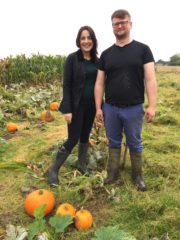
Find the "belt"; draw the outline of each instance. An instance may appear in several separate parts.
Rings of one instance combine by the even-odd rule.
[[[114,103],[110,103],[110,105],[121,108],[124,108],[135,105],[133,104],[124,104]]]

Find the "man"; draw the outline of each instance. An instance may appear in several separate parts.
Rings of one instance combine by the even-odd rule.
[[[130,33],[132,26],[131,17],[128,11],[122,9],[114,12],[111,17],[113,32],[116,39],[116,43],[107,49],[101,54],[95,88],[96,114],[97,120],[105,124],[106,132],[109,142],[109,157],[107,167],[107,177],[104,183],[109,184],[114,182],[118,179],[120,167],[120,158],[122,138],[122,134],[124,133],[126,137],[126,141],[129,148],[131,161],[131,171],[132,179],[139,191],[146,191],[146,186],[142,177],[142,151],[143,149],[141,135],[144,116],[148,122],[152,122],[155,116],[156,96],[156,88],[157,90],[154,66],[154,59],[150,48],[146,45],[136,41],[131,38]],[[144,93],[146,87],[148,106],[144,112],[143,106],[144,100]],[[105,102],[102,110],[102,100],[105,91]]]

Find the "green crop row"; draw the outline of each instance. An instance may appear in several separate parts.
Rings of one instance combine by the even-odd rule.
[[[12,57],[12,56],[0,60],[0,80],[1,84],[8,85],[13,83],[18,84],[22,83],[29,84],[34,84],[49,83],[55,80],[61,80],[62,78],[63,70],[65,59],[67,57],[58,55],[56,56],[46,56],[38,54],[27,57],[23,54],[24,55],[17,55],[16,57]]]

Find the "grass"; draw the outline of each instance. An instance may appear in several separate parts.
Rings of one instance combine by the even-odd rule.
[[[60,172],[60,185],[56,188],[51,188],[47,183],[46,179],[43,174],[47,169],[55,155],[59,144],[66,138],[67,130],[63,117],[59,112],[54,112],[55,119],[52,123],[41,124],[37,118],[40,107],[35,109],[35,115],[31,118],[26,118],[17,114],[17,107],[15,115],[10,115],[11,119],[16,121],[19,126],[19,131],[14,134],[7,134],[4,127],[5,123],[8,119],[7,115],[3,116],[5,120],[0,119],[2,123],[1,133],[0,137],[7,140],[3,143],[1,140],[0,163],[0,236],[5,236],[5,231],[7,224],[20,225],[25,227],[34,220],[25,213],[23,205],[25,196],[24,188],[30,189],[45,188],[53,191],[56,197],[56,206],[51,215],[53,215],[58,205],[63,202],[70,202],[78,209],[83,206],[92,212],[94,220],[94,227],[86,231],[78,231],[71,225],[60,239],[73,240],[91,240],[97,228],[104,226],[113,226],[118,225],[120,229],[125,231],[136,237],[137,240],[180,240],[179,228],[180,218],[180,196],[179,191],[180,153],[179,104],[179,99],[178,92],[180,88],[179,84],[180,74],[179,68],[165,67],[157,67],[158,93],[158,100],[156,121],[152,124],[145,124],[143,129],[144,159],[143,167],[144,177],[148,187],[148,192],[137,192],[131,181],[130,174],[130,164],[129,155],[127,158],[125,169],[120,175],[124,183],[123,187],[116,184],[109,186],[104,186],[102,179],[105,174],[105,161],[107,157],[107,149],[103,141],[98,145],[92,145],[90,153],[91,157],[94,152],[100,151],[104,158],[98,160],[98,168],[94,169],[92,173],[89,177],[82,176],[69,162],[75,158],[77,153],[77,146],[73,151],[71,158],[62,168]],[[104,130],[101,129],[100,134],[103,140]],[[97,138],[93,129],[92,138]]]

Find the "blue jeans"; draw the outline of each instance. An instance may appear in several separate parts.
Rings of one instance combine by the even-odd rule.
[[[142,152],[143,148],[141,135],[144,116],[144,113],[143,104],[141,104],[130,106],[123,108],[118,107],[110,105],[111,104],[104,103],[103,105],[103,109],[105,124],[106,134],[109,141],[109,148],[120,148],[122,143],[123,133],[125,133],[127,146],[128,146],[130,151],[135,152]]]

